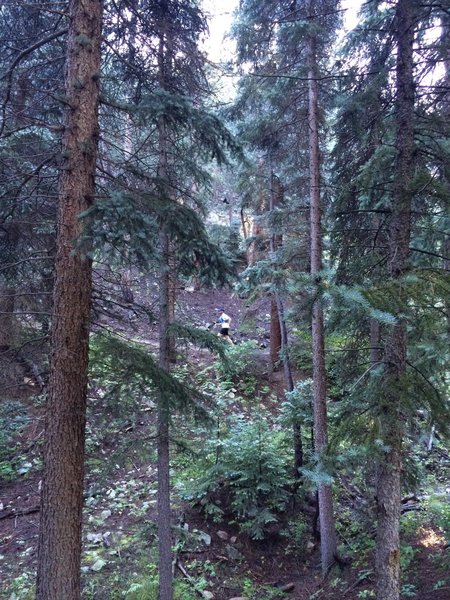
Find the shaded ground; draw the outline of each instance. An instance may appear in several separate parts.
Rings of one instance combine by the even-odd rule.
[[[216,600],[228,600],[242,595],[244,590],[259,589],[259,596],[251,596],[263,600],[270,600],[274,589],[287,589],[283,596],[297,600],[308,600],[312,597],[330,600],[358,600],[369,597],[375,581],[371,567],[353,570],[350,566],[343,571],[335,568],[324,585],[320,577],[318,545],[310,543],[302,556],[286,556],[286,541],[276,536],[263,542],[253,542],[241,534],[235,525],[208,523],[198,512],[186,507],[183,513],[183,526],[188,525],[197,544],[186,542],[178,552],[177,577],[186,578],[186,574],[198,580],[199,574],[207,572],[207,589],[213,593]],[[115,471],[114,481],[99,489],[97,497],[91,496],[86,509],[84,532],[85,546],[83,568],[90,592],[82,597],[104,600],[117,597],[112,592],[118,569],[125,574],[128,569],[135,569],[139,552],[148,548],[148,542],[154,541],[154,526],[155,471],[143,466],[130,473]],[[4,583],[35,571],[38,522],[38,474],[1,487],[4,509],[0,514],[0,572]],[[416,554],[408,570],[408,583],[402,585],[406,593],[402,598],[414,597],[418,600],[449,600],[450,581],[444,540],[433,529],[423,529],[413,542]],[[136,541],[143,531],[148,539],[139,551],[136,547]],[[0,598],[14,598],[9,588],[7,593],[0,588]],[[150,500],[150,505],[140,515],[139,507]],[[210,538],[207,545],[198,539],[204,539],[206,533]]]
[[[217,524],[207,521],[199,511],[175,498],[174,522],[179,523],[176,532],[178,552],[177,576],[187,581],[189,575],[196,581],[203,576],[206,590],[214,594],[214,600],[227,600],[238,597],[267,600],[273,597],[274,590],[286,590],[283,596],[297,600],[363,600],[372,596],[374,582],[371,560],[364,566],[348,566],[342,571],[336,567],[324,585],[320,577],[318,544],[310,531],[300,551],[288,550],[289,543],[276,528],[264,542],[251,541],[232,523],[227,521]],[[152,407],[142,409],[136,421],[119,425],[103,438],[101,447],[88,444],[83,566],[85,582],[84,599],[110,600],[121,597],[117,592],[124,589],[122,580],[142,570],[142,564],[149,564],[155,539],[156,499],[156,477],[151,439],[146,447],[147,457],[130,450],[126,466],[115,461],[118,439],[129,439],[131,449],[134,441],[148,438],[153,422]],[[13,483],[0,480],[0,597],[12,600],[21,598],[20,591],[32,587],[35,567],[39,512],[39,445],[42,439],[42,408],[34,408],[31,422],[21,440],[19,461],[23,472]],[[217,308],[223,307],[232,319],[232,337],[237,341],[255,339],[261,347],[258,359],[262,364],[262,372],[269,374],[267,343],[269,327],[268,302],[263,301],[247,309],[243,300],[224,290],[193,292],[182,290],[179,296],[178,318],[184,322],[205,327],[214,321]],[[402,598],[413,597],[419,600],[448,600],[450,593],[448,550],[442,537],[435,529],[429,527],[418,532],[410,541],[412,553]],[[156,327],[140,316],[131,325],[125,321],[122,329],[145,339],[155,340]],[[101,400],[93,394],[91,399],[92,427],[101,427],[103,417]],[[152,303],[151,285],[137,295],[137,302]],[[119,307],[125,314],[127,307]]]

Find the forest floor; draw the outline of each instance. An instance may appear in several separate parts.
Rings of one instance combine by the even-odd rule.
[[[156,479],[154,443],[149,435],[154,417],[151,405],[142,406],[138,418],[133,418],[127,406],[113,408],[105,431],[105,408],[98,390],[91,390],[87,438],[87,464],[83,564],[84,590],[82,599],[111,600],[118,598],[152,599],[151,586],[146,589],[146,581],[155,582],[154,556],[156,524]],[[373,531],[366,535],[365,544],[347,548],[351,561],[343,567],[335,566],[324,582],[319,569],[319,545],[312,532],[312,515],[309,519],[311,526],[297,546],[276,527],[261,541],[250,540],[231,519],[224,518],[219,524],[207,519],[197,506],[183,500],[174,490],[174,521],[177,525],[176,561],[174,567],[177,578],[186,586],[177,594],[180,600],[193,598],[267,600],[281,597],[296,600],[361,600],[374,597]],[[31,402],[22,391],[19,398],[0,401],[11,402],[12,410],[25,402],[29,420],[19,435],[12,436],[14,476],[0,471],[0,598],[11,600],[31,598],[36,562],[39,513],[40,455],[43,432],[42,400]],[[257,377],[279,395],[281,387],[279,375],[271,373],[268,354],[270,318],[268,301],[262,301],[247,308],[245,301],[225,290],[184,291],[180,291],[178,316],[185,324],[206,327],[214,321],[217,308],[223,307],[232,319],[232,335],[236,343],[251,339],[256,340],[255,357]],[[402,598],[421,600],[448,600],[450,596],[448,544],[439,528],[423,519],[420,524],[406,532],[404,540]],[[157,331],[137,320],[123,325],[121,332],[155,345]],[[211,364],[213,358],[207,353],[189,348],[187,358],[201,369]],[[137,295],[137,302],[149,303],[152,295],[146,290]],[[3,466],[7,463],[8,451],[0,453]]]

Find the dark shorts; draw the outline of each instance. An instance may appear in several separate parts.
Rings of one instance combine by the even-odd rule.
[[[224,336],[228,336],[229,334],[229,329],[227,328],[221,328],[220,333],[220,335]]]

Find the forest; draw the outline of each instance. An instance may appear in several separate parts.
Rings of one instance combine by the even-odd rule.
[[[406,600],[450,599],[450,368],[450,0],[202,0],[3,0],[0,4],[0,502],[0,598],[7,600]],[[226,36],[211,34],[213,21],[226,30]]]

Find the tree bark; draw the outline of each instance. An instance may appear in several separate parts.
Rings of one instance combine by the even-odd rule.
[[[270,357],[272,370],[277,370],[280,360],[280,351],[282,347],[282,338],[280,316],[278,308],[281,300],[274,297],[274,294],[271,295],[270,330]],[[283,203],[283,188],[278,178],[272,171],[271,178],[270,211],[272,211]],[[282,235],[277,234],[272,231],[271,236],[270,248],[272,253],[276,251],[282,244]]]
[[[274,295],[277,309],[278,319],[280,325],[281,341],[281,347],[283,370],[284,374],[285,388],[291,393],[294,389],[294,384],[291,366],[288,354],[288,341],[286,323],[284,315],[284,305],[280,294],[277,290]],[[300,479],[300,469],[303,465],[303,446],[300,421],[294,418],[292,427],[293,427],[294,468],[293,470],[294,478]]]
[[[159,391],[158,410],[157,464],[158,474],[158,495],[157,499],[158,517],[159,585],[159,600],[172,600],[173,590],[171,519],[170,496],[170,467],[169,408],[167,400]],[[160,234],[160,245],[163,262],[163,268],[160,276],[159,307],[159,366],[166,371],[170,371],[170,345],[167,333],[170,322],[169,295],[170,285],[170,276],[168,268],[164,268],[165,260],[169,261],[169,235],[163,230]]]
[[[169,323],[174,322],[175,316],[177,293],[177,280],[178,282],[176,267],[176,257],[174,245],[173,243],[169,242],[169,254],[167,258],[167,262],[169,271],[168,307],[169,315]],[[169,355],[171,364],[175,364],[177,362],[176,347],[176,340],[174,336],[170,336],[168,341],[169,345]]]
[[[160,390],[158,399],[157,422],[157,455],[158,487],[157,505],[158,511],[158,540],[159,600],[172,600],[173,594],[172,547],[171,524],[170,485],[170,444],[169,431],[170,417],[168,400]],[[171,272],[171,246],[169,233],[164,223],[160,224],[161,229],[159,237],[161,262],[161,272],[159,280],[159,367],[169,372],[172,350],[172,345],[168,331],[174,307],[174,287]],[[159,163],[158,168],[159,192],[163,200],[168,202],[171,194],[169,179],[168,138],[167,123],[163,114],[158,120]],[[163,1],[161,5],[161,16],[159,36],[158,59],[158,76],[161,89],[166,89],[166,77],[170,70],[170,58],[167,54],[168,35],[167,30],[167,4]]]
[[[450,49],[447,43],[444,59],[444,69],[445,69],[443,85],[447,90],[450,89]],[[450,14],[447,13],[441,17],[441,30],[442,28],[441,38],[443,43],[450,37]],[[443,244],[443,253],[444,257],[443,264],[444,271],[450,272],[450,236],[447,235]],[[443,178],[445,187],[449,196],[450,194],[450,164],[447,162],[443,167]],[[450,122],[450,97],[447,93],[443,102],[443,114],[447,121]],[[450,300],[448,297],[445,305],[447,321],[447,329],[450,334]],[[443,211],[447,211],[447,205],[443,206]]]
[[[288,353],[288,339],[283,300],[279,290],[276,288],[272,295],[271,302],[271,346],[270,351],[273,364],[280,359],[279,354],[281,351],[281,361],[283,368],[285,386],[286,390],[292,392],[294,388],[294,384],[291,366]],[[294,419],[293,426],[294,471],[294,478],[300,478],[300,469],[303,465],[303,449],[300,423]],[[272,171],[271,176],[270,211],[273,211],[275,207],[281,205],[283,201],[283,188],[278,178]],[[282,236],[273,234],[270,237],[270,249],[273,254],[282,245]]]
[[[388,449],[378,465],[377,482],[377,504],[378,520],[376,554],[377,600],[399,600],[400,548],[399,530],[401,495],[402,441],[404,433],[404,422],[401,406],[401,381],[406,369],[406,327],[400,320],[388,331],[384,353],[384,394],[381,400],[379,424],[381,438]],[[412,191],[411,183],[414,176],[414,105],[415,99],[413,65],[414,19],[416,0],[398,0],[396,10],[397,57],[396,72],[397,91],[396,108],[396,157],[391,219],[389,229],[389,275],[392,280],[398,280],[407,272],[409,260],[410,230]],[[407,301],[399,283],[400,300]]]
[[[271,301],[270,316],[270,359],[272,371],[276,371],[279,370],[281,343],[281,333],[280,324],[276,301],[272,293],[270,300]]]
[[[310,237],[311,263],[310,270],[312,275],[318,279],[322,266],[322,247],[320,177],[320,162],[318,124],[318,93],[315,37],[311,34],[308,44],[308,110],[309,144],[310,194]],[[320,299],[315,300],[312,311],[312,329],[313,396],[314,432],[315,451],[319,456],[327,449],[327,389],[325,359],[324,326],[323,306]],[[321,558],[322,574],[325,576],[335,560],[335,555],[337,551],[337,540],[333,509],[332,489],[330,485],[320,484],[318,490],[320,535],[321,539]],[[308,9],[311,13],[311,1]]]
[[[57,242],[52,330],[52,349],[47,408],[38,556],[37,600],[79,600],[80,594],[81,527],[84,469],[85,420],[91,295],[91,261],[74,250],[74,243],[83,229],[78,215],[92,205],[94,193],[98,132],[99,77],[101,52],[102,0],[71,0],[70,5],[65,87],[67,104],[62,149],[63,164],[60,172]]]

